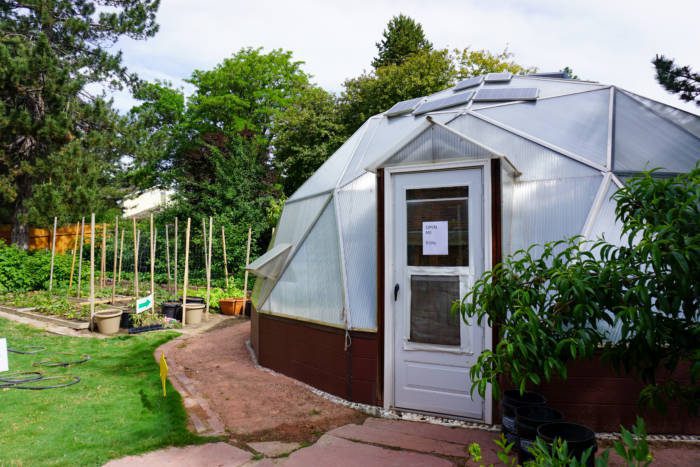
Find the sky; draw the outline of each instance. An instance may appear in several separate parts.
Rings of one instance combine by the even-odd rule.
[[[699,115],[700,108],[694,104],[684,103],[664,90],[656,83],[651,62],[656,53],[662,53],[700,72],[700,33],[696,24],[700,14],[700,0],[667,0],[662,2],[647,0],[470,0],[394,1],[382,0],[324,1],[302,0],[283,1],[263,0],[162,0],[158,15],[159,33],[147,41],[122,40],[114,47],[123,50],[125,65],[143,78],[167,80],[191,93],[191,87],[183,81],[196,69],[210,69],[243,47],[280,48],[293,51],[295,59],[305,62],[304,68],[322,88],[340,94],[343,81],[370,69],[370,64],[377,51],[376,44],[391,17],[402,12],[418,21],[435,48],[473,48],[500,52],[507,46],[519,64],[538,67],[539,71],[557,71],[568,65],[582,79],[611,84]],[[124,112],[135,103],[126,93],[114,95],[116,107]]]

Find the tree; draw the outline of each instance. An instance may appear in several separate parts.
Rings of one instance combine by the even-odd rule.
[[[289,196],[300,187],[343,142],[343,129],[339,119],[339,115],[334,96],[318,86],[308,86],[276,120],[274,127],[274,160],[283,185],[285,195]]]
[[[488,73],[505,72],[507,71],[513,74],[523,74],[535,72],[536,68],[523,66],[513,61],[514,54],[506,48],[501,52],[495,53],[485,50],[472,50],[468,47],[461,50],[455,49],[452,57],[457,74],[457,78],[462,79],[473,76],[483,75]]]
[[[412,55],[420,52],[432,50],[432,45],[426,38],[421,24],[409,17],[402,14],[397,16],[392,17],[383,33],[383,39],[376,44],[378,51],[378,56],[373,60],[372,65],[375,69],[389,65],[399,65]]]
[[[479,323],[487,322],[499,330],[499,341],[495,348],[482,353],[471,371],[473,385],[483,396],[487,383],[492,383],[497,394],[500,376],[507,376],[522,392],[528,384],[538,385],[556,374],[565,379],[567,361],[588,358],[601,350],[603,362],[610,362],[617,370],[637,374],[647,385],[640,395],[640,401],[662,409],[667,400],[681,400],[695,413],[700,402],[700,281],[700,190],[700,165],[689,173],[670,178],[655,178],[651,172],[631,180],[615,194],[617,218],[622,222],[627,244],[616,246],[604,242],[584,243],[578,238],[546,244],[541,255],[534,248],[517,252],[481,277],[464,299],[461,309],[464,319],[476,316]],[[680,369],[688,363],[690,380],[683,379]],[[610,329],[616,329],[619,335],[613,339]]]
[[[346,80],[343,85],[345,89],[340,97],[341,117],[348,135],[353,133],[356,129],[370,117],[386,110],[399,101],[431,94],[447,87],[454,81],[456,74],[453,63],[447,50],[425,50],[414,54],[407,58],[400,65],[392,64],[381,67],[370,73],[365,73],[356,78]]]
[[[0,6],[0,169],[0,192],[3,204],[12,205],[12,241],[26,249],[28,241],[28,203],[36,184],[47,179],[39,164],[75,139],[89,133],[91,124],[87,118],[93,113],[86,109],[96,104],[85,92],[86,85],[93,83],[104,83],[116,87],[136,82],[135,76],[129,75],[121,63],[121,53],[110,53],[108,49],[122,36],[140,40],[156,34],[155,15],[159,0],[37,0],[29,2],[3,2]]]
[[[693,72],[689,66],[678,66],[673,59],[669,59],[662,55],[657,55],[652,62],[656,71],[656,79],[666,90],[674,94],[679,94],[679,98],[684,101],[694,102],[700,107],[700,74]]]

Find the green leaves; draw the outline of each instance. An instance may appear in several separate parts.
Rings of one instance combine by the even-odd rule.
[[[620,247],[602,241],[586,242],[576,238],[535,246],[516,252],[479,279],[458,307],[465,320],[477,316],[479,323],[488,322],[498,327],[500,340],[493,351],[482,355],[471,370],[473,386],[483,394],[487,383],[493,383],[504,376],[523,391],[528,385],[538,385],[557,375],[565,379],[567,375],[566,366],[570,360],[589,358],[598,353],[618,370],[637,373],[647,385],[639,400],[661,408],[666,400],[682,400],[691,411],[697,411],[700,392],[697,383],[700,373],[700,352],[696,349],[700,338],[700,192],[700,166],[689,173],[670,178],[658,178],[651,172],[630,180],[616,195],[618,218],[623,221],[623,232],[632,240]],[[680,376],[679,366],[688,362],[693,369],[689,378]],[[665,383],[659,383],[656,378],[661,369],[667,370]]]

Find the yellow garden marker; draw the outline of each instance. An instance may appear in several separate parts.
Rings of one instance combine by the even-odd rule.
[[[168,367],[164,352],[161,352],[161,356],[159,364],[160,368],[160,376],[162,384],[164,399],[166,396],[166,382],[168,374]]]

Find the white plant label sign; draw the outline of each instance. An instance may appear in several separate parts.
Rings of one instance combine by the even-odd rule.
[[[147,296],[136,300],[136,314],[141,313],[150,309],[153,309],[154,304],[153,293]]]
[[[430,221],[422,223],[422,233],[423,255],[447,255],[449,251],[448,244],[448,221]]]
[[[4,372],[9,370],[9,363],[8,358],[7,343],[6,338],[0,338],[0,372]]]

